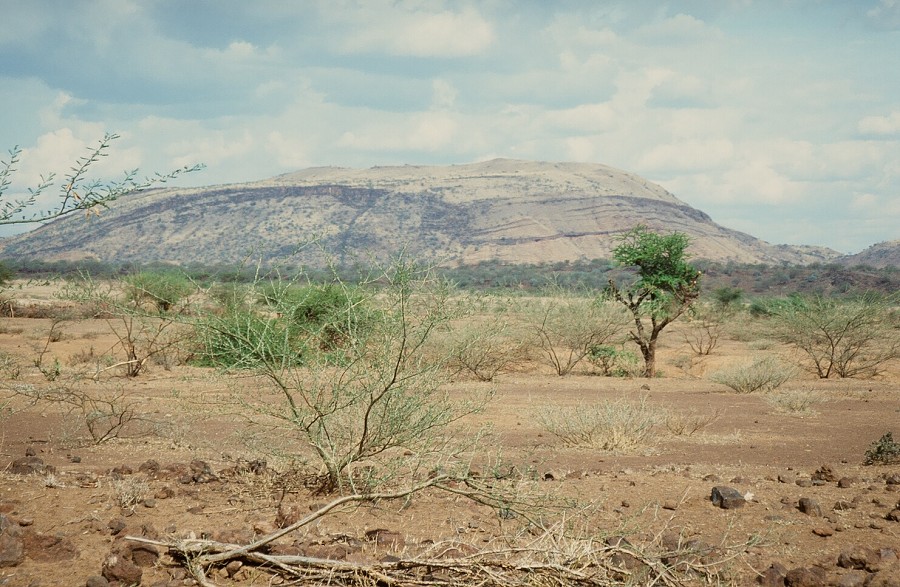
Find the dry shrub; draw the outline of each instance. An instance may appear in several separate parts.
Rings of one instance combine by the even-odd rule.
[[[712,413],[700,413],[692,409],[686,413],[680,412],[671,412],[666,415],[665,424],[670,433],[676,436],[692,436],[697,432],[702,430],[719,419],[723,412],[718,409]]]
[[[766,398],[767,402],[780,412],[788,413],[798,415],[812,415],[816,412],[812,409],[826,400],[818,393],[811,389],[791,389],[789,390],[782,390],[769,394]]]
[[[137,477],[123,477],[112,481],[114,503],[123,509],[130,510],[145,500],[149,494],[150,488],[148,484],[144,479]]]
[[[758,391],[768,392],[777,388],[795,375],[796,370],[771,357],[754,359],[752,363],[723,369],[714,373],[710,376],[711,381],[725,385],[738,393],[752,393]]]
[[[654,443],[654,427],[664,419],[664,414],[661,410],[648,406],[645,395],[637,401],[615,400],[605,400],[590,404],[584,403],[568,407],[544,406],[534,412],[534,416],[541,427],[568,446],[588,447],[611,452],[625,452]]]

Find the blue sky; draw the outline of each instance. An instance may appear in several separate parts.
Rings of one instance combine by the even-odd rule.
[[[311,166],[365,167],[396,164],[459,164],[498,157],[602,163],[633,172],[658,183],[717,222],[775,243],[820,245],[855,253],[874,243],[900,238],[900,0],[770,0],[597,1],[283,0],[0,0],[0,148],[24,148],[14,190],[35,185],[41,173],[64,171],[108,130],[123,135],[97,172],[108,178],[138,166],[145,175],[201,161],[208,167],[178,185],[202,185],[255,180]]]

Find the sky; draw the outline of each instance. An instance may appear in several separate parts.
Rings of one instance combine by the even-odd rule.
[[[635,173],[659,184],[718,223],[776,244],[821,245],[852,254],[878,242],[900,239],[900,0],[557,0],[491,0],[464,2],[433,0],[0,0],[0,153],[19,145],[23,153],[6,198],[37,184],[42,173],[64,172],[108,131],[121,135],[95,173],[111,180],[136,167],[143,176],[201,162],[207,167],[178,181],[178,185],[207,185],[258,180],[308,167],[470,163],[498,157],[600,163]]]

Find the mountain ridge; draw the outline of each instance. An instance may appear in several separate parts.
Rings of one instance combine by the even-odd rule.
[[[840,254],[827,248],[775,245],[717,224],[705,213],[686,204],[660,186],[637,175],[600,164],[494,159],[471,164],[444,166],[397,166],[364,168],[314,167],[253,182],[202,187],[159,189],[129,196],[89,221],[74,217],[59,219],[25,234],[0,241],[0,255],[69,260],[84,258],[113,261],[235,262],[251,256],[269,260],[293,256],[306,263],[322,262],[322,248],[346,263],[370,257],[383,258],[404,247],[413,256],[450,265],[467,265],[489,260],[517,263],[549,262],[608,257],[618,235],[641,223],[655,230],[684,232],[692,238],[690,251],[696,258],[747,263],[794,263],[831,262]],[[316,236],[321,247],[296,248]]]

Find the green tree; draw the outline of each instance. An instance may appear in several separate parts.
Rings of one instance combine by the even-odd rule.
[[[112,143],[121,136],[108,132],[85,156],[78,158],[69,173],[65,175],[59,186],[59,202],[49,209],[42,209],[37,199],[54,185],[56,177],[54,173],[43,176],[37,187],[29,188],[26,197],[8,198],[7,193],[12,184],[12,178],[20,161],[22,149],[17,146],[9,150],[9,160],[0,162],[0,225],[39,223],[69,215],[75,212],[96,213],[96,207],[107,208],[109,204],[122,197],[166,182],[182,175],[202,169],[202,165],[186,166],[166,174],[155,174],[140,181],[137,169],[125,172],[124,177],[116,181],[105,181],[89,178],[89,170],[103,158],[107,156]]]
[[[878,375],[885,368],[885,364],[900,357],[900,320],[896,308],[899,297],[868,294],[853,299],[841,300],[820,296],[794,296],[783,302],[769,305],[769,314],[776,325],[776,333],[780,340],[802,351],[809,360],[806,366],[819,377],[825,379],[833,376],[870,378]]]
[[[658,337],[664,328],[684,313],[698,299],[700,272],[686,261],[690,238],[682,233],[660,234],[640,225],[622,235],[620,244],[613,249],[613,258],[620,266],[637,268],[637,280],[630,285],[620,287],[610,278],[606,293],[625,306],[631,312],[634,322],[634,329],[629,332],[630,337],[639,347],[644,360],[644,377],[654,377],[656,373],[656,352]],[[649,318],[649,329],[644,322]]]

